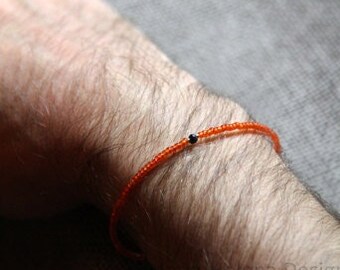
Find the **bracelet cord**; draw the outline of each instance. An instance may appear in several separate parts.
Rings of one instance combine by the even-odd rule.
[[[117,252],[126,257],[136,260],[145,260],[145,255],[131,251],[122,245],[118,238],[117,229],[118,222],[123,208],[126,204],[131,193],[145,180],[145,176],[149,174],[152,170],[176,153],[180,152],[190,145],[196,143],[198,139],[202,139],[207,138],[221,134],[225,132],[232,132],[236,131],[237,135],[244,134],[260,134],[269,137],[272,141],[274,149],[278,154],[281,152],[281,147],[278,135],[270,128],[262,124],[254,122],[249,122],[225,124],[215,127],[211,127],[201,131],[196,134],[191,134],[188,138],[184,138],[171,146],[168,147],[156,155],[139,170],[128,182],[123,189],[118,199],[113,207],[110,222],[110,237]]]

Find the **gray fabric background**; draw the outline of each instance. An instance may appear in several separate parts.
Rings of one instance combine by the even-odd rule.
[[[300,179],[308,184],[339,211],[340,207],[340,33],[340,1],[336,0],[278,0],[274,1],[258,0],[247,1],[233,0],[192,0],[188,1],[174,0],[161,1],[157,0],[108,0],[118,11],[138,26],[145,33],[177,64],[188,71],[216,92],[232,98],[248,109],[255,119],[272,127],[280,134],[286,159]]]

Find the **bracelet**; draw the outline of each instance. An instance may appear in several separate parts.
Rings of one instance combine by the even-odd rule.
[[[233,132],[232,135],[249,134],[261,134],[271,138],[274,148],[277,153],[281,153],[281,147],[278,135],[268,127],[259,123],[253,122],[246,122],[242,123],[225,124],[220,126],[208,128],[195,134],[190,134],[188,138],[184,138],[171,146],[166,148],[156,155],[137,172],[128,182],[123,189],[118,199],[114,205],[112,211],[110,223],[110,235],[115,249],[121,254],[132,259],[139,260],[145,259],[145,255],[133,252],[124,247],[120,242],[117,235],[117,226],[119,218],[123,208],[127,202],[130,195],[145,179],[145,177],[154,169],[166,160],[168,159],[176,153],[180,152],[190,145],[197,143],[199,139],[207,138],[221,134],[225,132]]]

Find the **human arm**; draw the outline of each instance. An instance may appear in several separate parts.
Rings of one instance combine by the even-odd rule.
[[[2,182],[1,209],[9,214],[7,210],[13,210],[13,201],[23,197],[10,192],[5,188],[16,182],[29,197],[29,202],[39,199],[29,210],[23,209],[21,214],[39,210],[44,201],[49,213],[52,206],[60,206],[63,201],[66,208],[76,202],[91,201],[108,213],[121,188],[131,175],[156,152],[180,138],[203,128],[229,122],[250,120],[248,114],[232,101],[210,94],[194,78],[177,68],[142,35],[117,15],[98,3],[91,5],[78,1],[58,1],[61,6],[34,0],[28,7],[22,2],[3,2],[1,54],[1,93],[2,117],[8,121],[2,131],[2,148],[2,164],[8,163],[11,167],[1,167],[8,180]],[[227,138],[196,147],[171,160],[152,174],[133,198],[123,220],[133,238],[139,242],[150,261],[159,268],[188,267],[191,262],[202,268],[209,264],[215,269],[224,268],[226,263],[240,267],[241,263],[252,265],[284,262],[289,259],[299,262],[320,256],[317,252],[338,252],[339,238],[338,222],[324,210],[297,180],[273,151],[270,144],[260,136],[249,135],[240,137]],[[12,138],[14,128],[19,136]],[[23,164],[20,170],[14,170],[18,164]],[[13,158],[8,159],[8,153],[13,154]],[[31,170],[33,164],[39,168]],[[14,115],[22,117],[19,121]],[[23,203],[27,208],[31,204]]]

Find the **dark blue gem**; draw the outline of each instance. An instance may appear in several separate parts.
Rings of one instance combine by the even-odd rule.
[[[195,134],[190,134],[188,137],[190,143],[193,144],[197,142],[198,140],[198,136]]]

